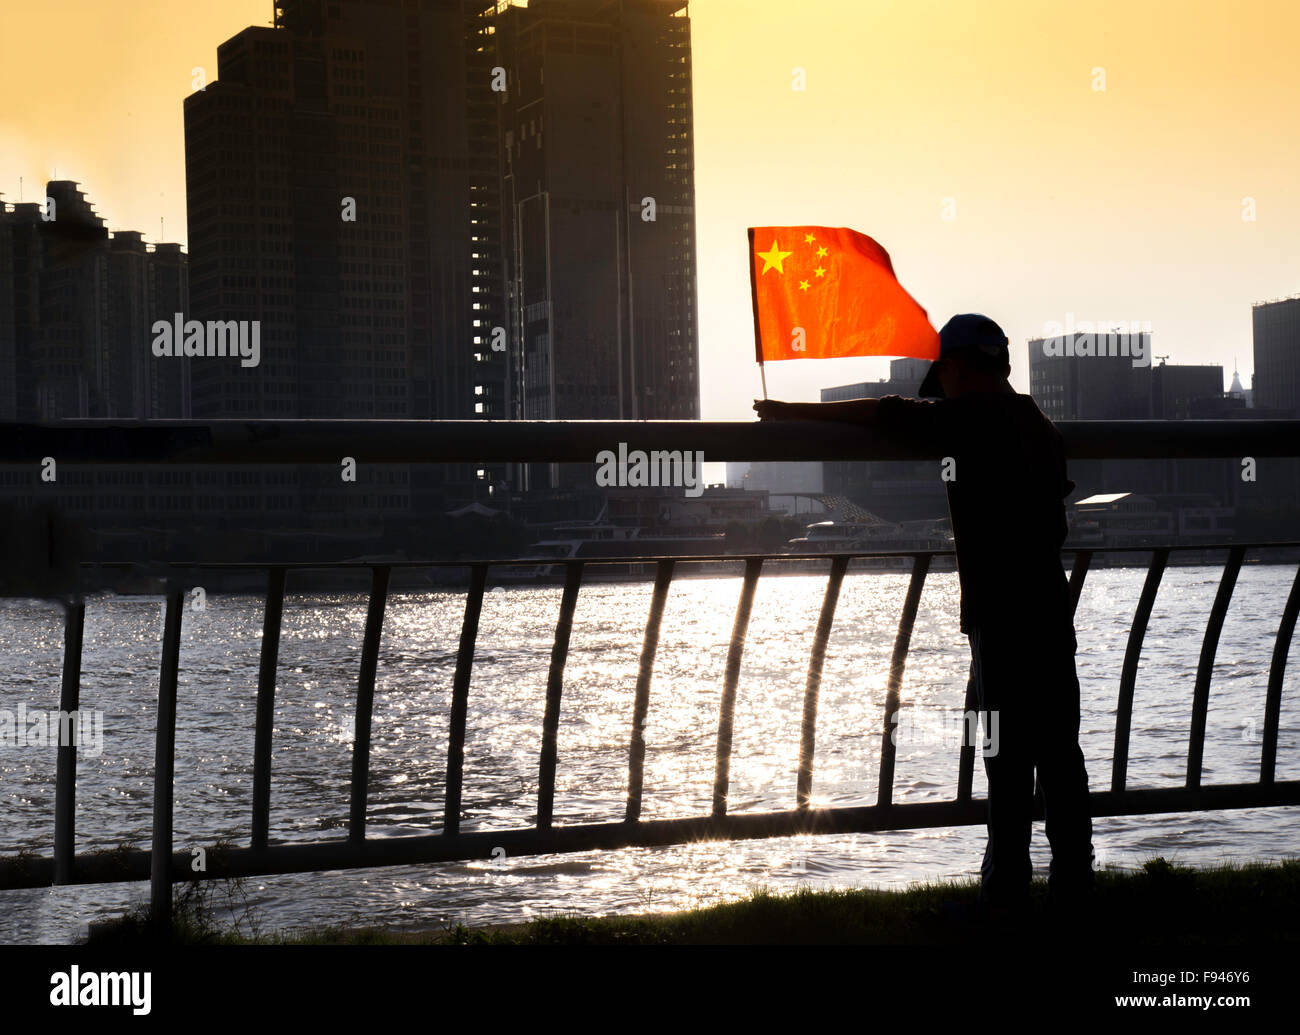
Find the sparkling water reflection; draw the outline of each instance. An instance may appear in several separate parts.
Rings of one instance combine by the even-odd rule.
[[[976,827],[680,846],[257,879],[248,884],[248,904],[272,927],[351,920],[418,925],[509,922],[564,911],[599,913],[681,909],[744,895],[756,885],[788,889],[798,883],[889,886],[977,872],[985,831]],[[355,688],[366,607],[359,595],[294,594],[291,581],[284,615],[275,721],[271,840],[297,842],[344,836],[347,821]],[[178,699],[175,835],[178,847],[247,842],[250,823],[253,729],[263,602],[256,597],[208,595],[206,610],[184,614]],[[441,826],[451,684],[464,600],[458,593],[394,594],[386,618],[376,688],[368,826],[372,838],[437,832]],[[493,591],[485,597],[469,704],[462,831],[527,826],[534,820],[545,687],[560,589],[547,587]],[[158,600],[104,596],[87,604],[82,707],[105,712],[103,754],[79,759],[77,850],[149,844],[153,735],[161,624]],[[623,817],[633,688],[651,584],[594,583],[580,593],[563,693],[555,806],[556,824],[617,821]],[[647,726],[643,818],[699,816],[710,810],[719,700],[739,578],[677,580],[664,617]],[[824,576],[763,577],[758,585],[736,708],[729,811],[788,809],[794,802],[802,695]],[[845,580],[823,674],[813,791],[814,805],[874,804],[887,670],[907,576],[863,573]],[[1161,587],[1140,667],[1130,750],[1129,787],[1174,786],[1185,778],[1189,710],[1200,643],[1219,570],[1170,568]],[[1256,779],[1268,663],[1292,568],[1246,566],[1224,627],[1212,688],[1203,771],[1205,784]],[[950,800],[956,794],[957,750],[931,721],[963,704],[968,651],[956,623],[956,576],[936,573],[923,593],[902,691],[909,728],[933,732],[899,742],[894,801]],[[1300,841],[1289,809],[1098,820],[1095,839],[1099,861],[1130,866],[1157,853],[1192,863],[1295,855]],[[1142,570],[1091,572],[1077,613],[1085,754],[1094,791],[1109,785],[1116,687]],[[0,601],[0,647],[7,661],[0,708],[58,709],[62,614],[35,601]],[[0,938],[8,942],[72,941],[90,920],[144,898],[141,884],[4,893]],[[48,851],[53,837],[53,748],[0,746],[0,785],[6,812],[0,852]],[[1295,647],[1283,695],[1277,778],[1300,777]],[[1044,868],[1048,851],[1038,826],[1034,864]],[[984,773],[976,765],[974,794],[985,793]]]

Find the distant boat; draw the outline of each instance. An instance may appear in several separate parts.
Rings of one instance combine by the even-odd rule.
[[[531,544],[526,555],[517,562],[494,570],[494,580],[505,583],[547,582],[561,580],[564,575],[564,565],[550,562],[568,560],[595,560],[618,557],[681,557],[720,555],[726,552],[724,534],[644,535],[641,527],[616,524],[598,520],[565,522],[554,526],[552,537]],[[655,562],[592,565],[583,575],[596,580],[638,578],[654,574]]]
[[[857,558],[850,562],[849,570],[876,571],[910,571],[914,562],[908,551],[942,551],[954,549],[952,535],[939,521],[919,521],[896,524],[879,518],[868,521],[842,521],[826,520],[809,524],[805,536],[789,540],[784,551],[791,554],[868,552],[896,554],[891,556]],[[951,571],[956,567],[953,556],[934,556],[929,567],[933,571]],[[802,570],[823,571],[826,563],[807,559],[788,562]]]

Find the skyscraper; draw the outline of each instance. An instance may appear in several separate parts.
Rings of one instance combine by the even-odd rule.
[[[505,7],[498,21],[498,47],[507,85],[502,125],[503,200],[513,354],[510,415],[526,419],[693,419],[699,416],[690,27],[686,3],[679,0],[534,0],[527,8]],[[521,479],[530,487],[582,485],[590,473],[535,468]]]
[[[1151,387],[1152,393],[1150,415],[1151,419],[1185,419],[1191,416],[1191,404],[1200,399],[1220,400],[1224,393],[1224,370],[1220,364],[1168,364],[1163,361],[1151,368]]]
[[[1252,307],[1254,363],[1254,406],[1263,409],[1279,409],[1289,411],[1293,416],[1300,411],[1300,295],[1291,298],[1257,304]]]
[[[499,417],[504,367],[485,346],[491,326],[500,323],[502,271],[492,212],[498,184],[489,60],[491,3],[442,0],[400,4],[381,0],[300,0],[275,4],[275,28],[249,27],[218,47],[218,77],[184,101],[193,307],[198,318],[260,319],[263,363],[253,376],[229,365],[211,365],[195,378],[195,416],[438,418]]]
[[[458,419],[505,416],[506,352],[491,349],[491,328],[504,325],[496,107],[492,86],[492,4],[482,0],[286,0],[275,5],[274,28],[249,27],[218,47],[218,78],[185,99],[185,115],[192,305],[196,319],[259,320],[262,358],[258,369],[208,360],[194,373],[194,417]],[[299,487],[303,516],[322,529],[372,528],[385,517],[398,519],[474,494],[470,469],[386,465],[359,473],[371,491],[359,492],[340,483],[338,474],[301,468],[286,484]]]
[[[1123,336],[1105,331],[1091,332],[1073,332],[1053,338],[1031,339],[1028,344],[1030,393],[1046,416],[1053,420],[1102,419],[1149,419],[1151,412],[1150,332],[1133,333],[1131,342],[1124,342]]]
[[[689,419],[699,416],[696,301],[690,25],[685,3],[674,0],[536,0],[526,8],[508,8],[500,18],[500,47],[509,87],[504,124],[504,176],[515,335],[521,346],[514,387],[517,415],[526,418]]]
[[[47,182],[44,200],[0,207],[0,419],[52,423],[90,418],[165,419],[188,417],[188,359],[153,355],[153,324],[186,309],[187,259],[177,243],[146,244],[140,232],[122,230],[111,233],[75,181]],[[185,533],[194,504],[192,471],[103,464],[88,470],[65,465],[49,480],[30,465],[12,465],[0,470],[1,507],[51,507],[87,534],[96,557],[139,560],[159,557]]]
[[[139,232],[122,230],[111,234],[77,183],[65,180],[47,182],[45,200],[0,207],[0,417],[26,421],[95,418],[161,419],[185,417],[188,392],[186,362],[156,358],[151,352],[151,325],[183,307],[187,288],[187,263],[178,243],[148,246]]]
[[[689,28],[685,3],[666,0],[536,0],[527,7],[477,0],[285,0],[274,5],[274,27],[249,27],[218,47],[217,77],[185,100],[192,309],[197,320],[259,320],[263,360],[257,370],[209,360],[194,364],[194,416],[334,418],[693,418],[699,415]],[[386,469],[384,514],[423,512],[493,492],[507,471],[461,468]],[[357,494],[302,470],[315,521],[359,519]],[[516,481],[538,487],[556,484],[554,476],[530,479],[518,472]]]

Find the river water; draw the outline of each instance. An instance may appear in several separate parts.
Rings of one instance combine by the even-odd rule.
[[[914,881],[977,875],[986,831],[968,827],[624,850],[253,879],[241,891],[232,914],[266,929],[358,921],[422,927],[512,922],[565,912],[618,913],[683,909],[741,897],[757,886],[905,886]],[[355,688],[367,602],[355,594],[295,594],[291,575],[281,642],[274,745],[271,840],[293,842],[346,837]],[[204,609],[184,612],[178,697],[175,830],[177,848],[249,841],[253,735],[263,601],[254,595],[208,596]],[[376,686],[368,825],[372,838],[437,832],[441,825],[449,704],[464,596],[454,592],[395,594],[388,603]],[[522,587],[491,591],[485,598],[469,704],[462,831],[532,825],[546,681],[560,588]],[[77,850],[150,844],[153,730],[162,622],[158,599],[104,596],[87,601],[81,708],[104,713],[101,751],[78,759]],[[555,824],[622,820],[633,690],[651,583],[595,583],[581,589],[564,683],[555,807]],[[716,577],[676,581],[664,617],[646,734],[644,819],[704,815],[710,810],[719,698],[740,578]],[[785,575],[759,581],[736,705],[729,812],[768,811],[794,806],[802,695],[825,576]],[[819,709],[814,805],[874,804],[889,657],[908,576],[864,572],[846,577],[826,658]],[[1203,630],[1220,572],[1211,566],[1168,570],[1146,639],[1135,697],[1128,786],[1178,786],[1185,778],[1190,703]],[[894,801],[951,800],[956,792],[958,750],[950,718],[962,708],[970,653],[957,627],[957,576],[943,572],[927,579],[907,664]],[[1245,566],[1224,627],[1212,684],[1203,771],[1206,784],[1257,780],[1266,683],[1274,636],[1294,568]],[[1300,827],[1291,808],[1096,820],[1094,840],[1099,865],[1134,866],[1156,855],[1192,865],[1300,855]],[[1128,628],[1145,573],[1137,568],[1090,572],[1077,613],[1083,745],[1093,791],[1109,787],[1116,696]],[[40,601],[0,600],[0,651],[5,659],[0,709],[57,710],[62,657],[62,612]],[[89,923],[147,899],[146,883],[0,893],[0,942],[73,942]],[[54,747],[0,743],[1,855],[25,849],[49,855],[53,841]],[[1293,646],[1283,696],[1277,779],[1300,779],[1300,646]],[[1033,864],[1044,869],[1049,858],[1041,824],[1035,824]],[[985,794],[983,767],[976,763],[974,794]]]

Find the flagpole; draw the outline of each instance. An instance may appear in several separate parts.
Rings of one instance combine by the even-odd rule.
[[[747,229],[751,292],[751,298],[754,327],[756,359],[760,368],[760,374],[764,401],[768,398],[766,383],[761,326],[759,315],[758,298],[755,265],[755,228],[751,227]]]

